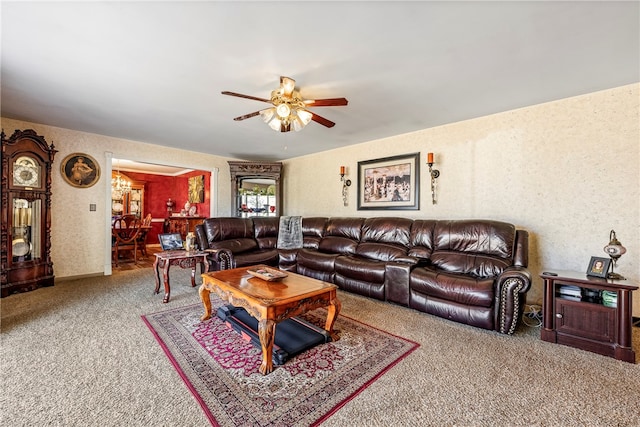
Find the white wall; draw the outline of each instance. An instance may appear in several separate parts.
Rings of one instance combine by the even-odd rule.
[[[591,256],[606,257],[602,249],[608,243],[610,229],[614,230],[628,252],[619,259],[617,271],[635,281],[640,280],[640,83],[627,86],[424,130],[285,161],[285,214],[309,216],[399,216],[415,218],[484,218],[508,221],[530,232],[530,267],[535,279],[529,298],[529,302],[542,302],[542,282],[537,275],[544,269],[586,270]],[[361,161],[416,152],[421,152],[420,211],[357,211],[357,164]],[[427,152],[435,152],[435,167],[442,172],[438,182],[438,203],[432,206],[426,162]],[[342,205],[339,165],[346,165],[353,184],[349,189],[349,206]],[[640,291],[634,294],[634,313],[640,313]]]
[[[16,129],[32,129],[44,137],[49,144],[53,143],[58,152],[55,156],[52,177],[52,243],[51,254],[56,278],[61,278],[110,273],[110,238],[107,234],[110,214],[110,189],[111,173],[106,159],[113,153],[113,157],[206,170],[218,169],[220,177],[229,177],[227,158],[110,137],[32,123],[2,118],[2,128],[9,137]],[[76,152],[88,154],[99,163],[101,171],[100,179],[94,186],[87,188],[72,187],[63,180],[60,170],[60,165],[66,156]],[[218,204],[215,208],[219,215],[230,215],[230,187],[228,178],[218,179],[217,197]],[[97,205],[97,211],[89,212],[89,206],[92,202]]]

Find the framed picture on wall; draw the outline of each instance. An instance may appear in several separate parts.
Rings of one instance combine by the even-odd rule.
[[[200,175],[198,176],[190,177],[188,180],[189,189],[188,192],[188,199],[189,203],[204,203],[204,175]]]
[[[358,162],[358,210],[419,210],[419,163],[420,153],[410,154],[390,157]]]
[[[96,160],[87,154],[79,153],[73,153],[64,158],[61,164],[61,173],[64,179],[69,185],[80,188],[87,188],[93,186],[100,179],[100,167]]]

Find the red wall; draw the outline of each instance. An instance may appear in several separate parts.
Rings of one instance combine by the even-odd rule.
[[[173,211],[179,213],[188,199],[188,179],[193,176],[204,175],[205,198],[205,202],[196,204],[197,208],[196,215],[203,217],[210,217],[210,185],[211,173],[203,171],[195,171],[177,176],[169,176],[140,173],[127,171],[123,173],[133,180],[145,183],[144,204],[144,216],[151,213],[153,220],[152,225],[152,229],[147,238],[147,244],[158,244],[158,234],[162,233],[163,229],[163,222],[157,222],[158,218],[164,220],[168,215],[166,203],[169,198],[173,200],[175,204]]]

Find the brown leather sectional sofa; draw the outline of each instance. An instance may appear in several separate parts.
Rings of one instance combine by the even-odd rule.
[[[521,318],[526,295],[531,285],[531,277],[528,269],[528,232],[507,223],[489,220],[429,220],[392,217],[311,217],[302,219],[303,243],[301,249],[278,249],[279,217],[256,217],[252,218],[208,218],[195,230],[200,247],[209,250],[212,269],[224,269],[257,264],[265,264],[337,284],[342,290],[397,304],[462,323],[511,335]]]

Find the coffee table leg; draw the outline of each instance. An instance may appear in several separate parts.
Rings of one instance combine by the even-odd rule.
[[[204,307],[204,313],[199,320],[203,321],[207,320],[211,318],[211,308],[210,291],[205,284],[202,284],[199,289],[199,294]]]
[[[331,301],[329,306],[327,308],[328,312],[326,321],[325,325],[325,329],[329,334],[334,342],[340,339],[339,338],[338,334],[334,332],[333,327],[341,309],[341,302],[336,298]]]
[[[275,330],[275,323],[273,320],[265,319],[259,321],[258,330],[262,351],[262,362],[259,370],[264,375],[271,373],[273,370],[273,363],[272,359]]]

